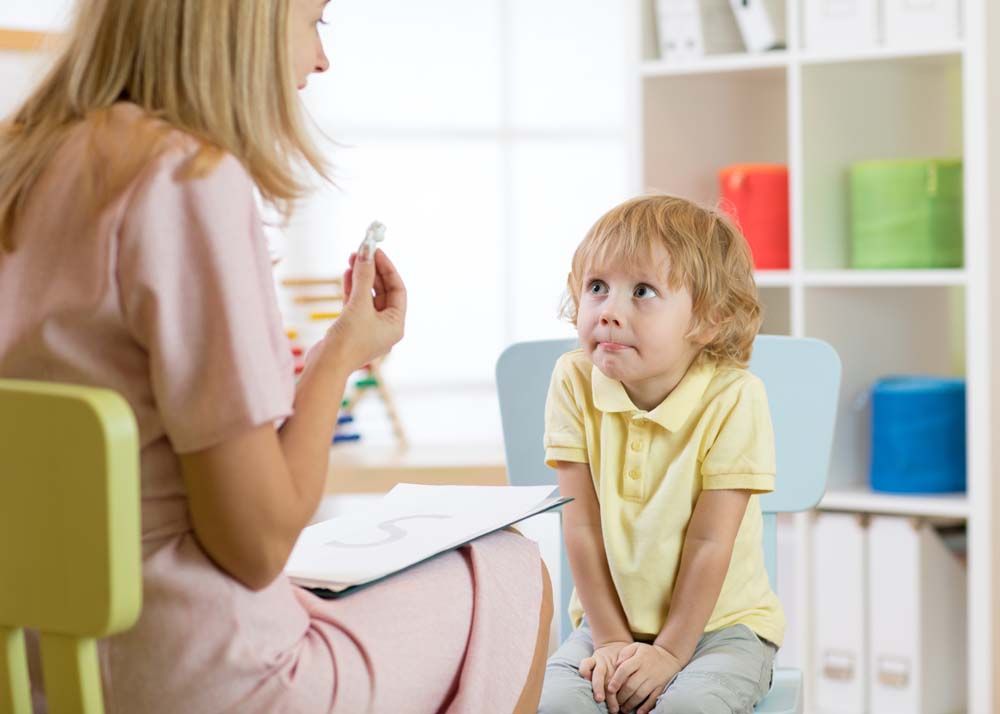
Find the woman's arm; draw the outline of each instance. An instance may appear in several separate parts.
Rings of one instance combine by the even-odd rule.
[[[558,479],[561,496],[575,499],[564,507],[562,520],[565,544],[576,588],[592,631],[595,648],[614,642],[632,642],[633,638],[623,609],[612,580],[603,541],[599,507],[588,463],[557,462]]]
[[[683,668],[689,661],[715,607],[729,567],[735,541],[752,493],[747,490],[705,490],[699,496],[685,536],[680,565],[667,619],[654,644],[668,651]]]
[[[379,250],[372,261],[353,261],[345,277],[345,294],[349,296],[342,314],[323,341],[310,351],[306,367],[297,384],[293,414],[277,432],[271,424],[259,426],[220,444],[180,457],[195,533],[204,550],[223,569],[250,589],[263,589],[281,573],[297,537],[317,509],[326,483],[329,450],[346,384],[352,372],[385,352],[402,337],[406,303],[405,285],[388,258]]]
[[[188,495],[194,529],[200,543],[215,563],[249,588],[256,590],[268,586],[282,570],[298,535],[317,508],[325,481],[330,440],[335,427],[340,403],[350,371],[337,363],[335,349],[329,349],[324,357],[330,365],[316,364],[308,374],[304,371],[296,391],[295,411],[278,433],[272,425],[263,425],[202,451],[181,455],[181,464]]]

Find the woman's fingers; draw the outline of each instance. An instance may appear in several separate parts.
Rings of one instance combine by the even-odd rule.
[[[406,288],[399,273],[391,261],[380,248],[375,254],[375,263],[378,274],[382,282],[382,291],[385,297],[385,307],[398,309],[405,314],[407,302]]]
[[[386,293],[383,278],[376,268],[376,272],[374,286],[374,301],[375,309],[380,312],[386,308]]]
[[[376,269],[374,261],[357,259],[353,255],[349,263],[350,269],[352,273],[352,287],[350,296],[345,298],[346,301],[345,306],[356,301],[363,299],[363,296],[371,297],[376,275]]]
[[[352,293],[353,281],[353,269],[356,257],[356,253],[352,253],[349,257],[348,264],[348,268],[345,270],[343,278],[343,303],[346,305]]]
[[[586,657],[581,662],[579,668],[579,672],[581,676],[589,680],[591,679],[592,674],[595,663],[595,657]]]
[[[379,293],[384,293],[383,282],[376,268],[373,286],[374,302],[376,310],[380,311],[383,307],[379,302]],[[349,283],[345,273],[344,288],[344,303],[350,300],[353,285]],[[350,254],[348,261],[349,265],[348,272],[353,274],[353,271],[358,258],[357,252]]]

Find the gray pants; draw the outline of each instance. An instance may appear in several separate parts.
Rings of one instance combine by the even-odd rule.
[[[658,699],[653,714],[750,714],[757,702],[765,696],[770,688],[776,647],[769,642],[760,639],[745,625],[736,625],[702,635],[690,662],[674,678]],[[548,660],[538,714],[608,714],[606,703],[595,703],[590,682],[579,674],[579,664],[595,650],[589,626],[584,621]]]

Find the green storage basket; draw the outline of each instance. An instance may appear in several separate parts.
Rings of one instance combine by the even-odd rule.
[[[963,173],[961,160],[918,160],[865,161],[852,165],[850,173],[852,267],[873,269],[894,268],[957,268],[963,265]]]

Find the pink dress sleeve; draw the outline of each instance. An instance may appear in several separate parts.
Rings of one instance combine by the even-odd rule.
[[[192,452],[218,444],[252,427],[287,417],[291,413],[294,391],[292,359],[277,306],[270,261],[250,177],[236,159],[227,155],[206,178],[181,179],[178,172],[186,158],[183,152],[171,150],[137,186],[126,207],[119,237],[118,279],[123,311],[128,329],[148,353],[152,393],[165,430],[176,453]]]

